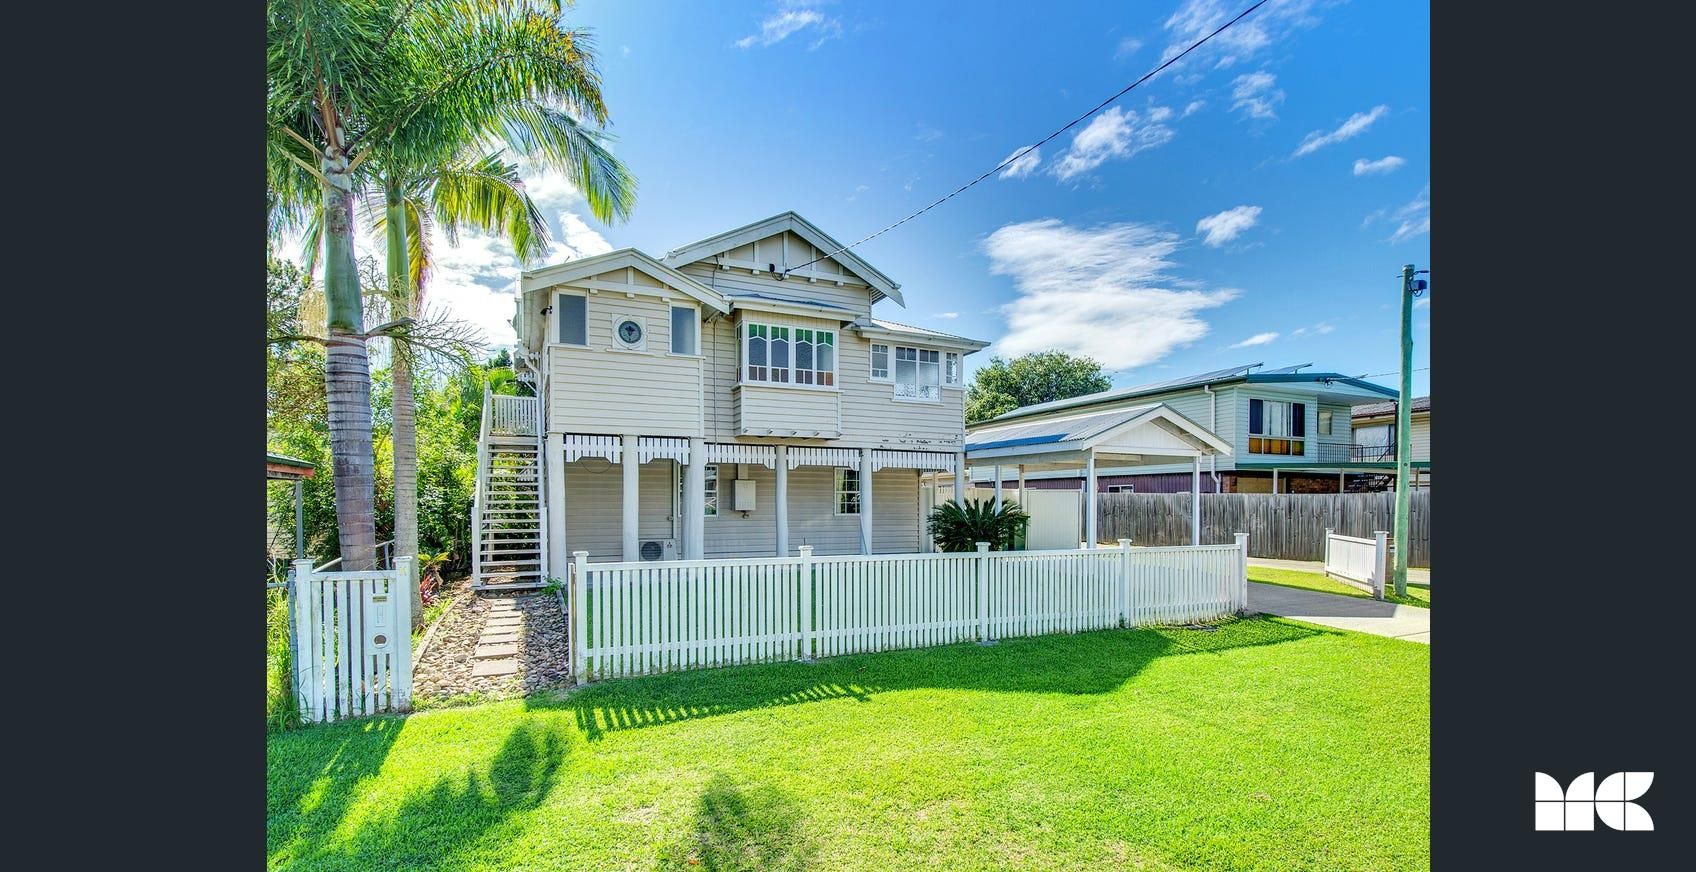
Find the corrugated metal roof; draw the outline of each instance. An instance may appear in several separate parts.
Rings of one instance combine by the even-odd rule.
[[[1045,412],[1134,398],[1201,386],[1231,382],[1269,383],[1312,382],[1340,382],[1382,393],[1389,389],[1334,372],[1300,372],[1312,364],[1281,367],[1268,370],[1252,371],[1263,364],[1255,363],[1157,382],[1105,391],[1076,397],[1025,406],[1005,413],[990,420],[995,421],[1011,420]]]
[[[1395,413],[1395,401],[1356,405],[1352,407],[1351,418],[1373,417]],[[1409,412],[1429,412],[1431,396],[1414,397]]]
[[[874,318],[865,319],[872,325],[886,330],[926,335],[969,342],[978,341],[961,336],[940,331]]]
[[[965,447],[969,451],[1014,446],[1088,440],[1156,408],[1158,403],[1136,407],[1059,419],[1046,420],[1027,424],[1013,424],[981,430],[968,435]]]
[[[730,292],[722,294],[728,300],[749,299],[756,299],[786,304],[839,310],[853,312],[852,308],[832,303],[810,299],[786,297],[758,292]]]

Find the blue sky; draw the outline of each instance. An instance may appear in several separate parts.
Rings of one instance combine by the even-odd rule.
[[[1274,0],[1221,37],[1041,149],[1038,155],[856,251],[902,284],[907,306],[879,303],[878,316],[997,342],[968,361],[1053,346],[1102,358],[1120,386],[1262,360],[1270,366],[1305,363],[1350,374],[1384,374],[1398,367],[1397,277],[1402,263],[1429,267],[1429,9],[1425,3]],[[847,243],[863,237],[969,180],[1103,99],[1253,2],[1196,0],[1121,3],[655,2],[580,0],[566,21],[594,29],[619,153],[640,179],[639,205],[627,224],[602,226],[560,177],[537,176],[531,191],[556,220],[556,260],[631,245],[653,254],[790,208]],[[450,252],[431,297],[510,342],[511,289],[519,268],[498,241],[471,238]],[[1429,367],[1429,298],[1415,311],[1416,367]],[[1415,373],[1415,392],[1428,392],[1429,370]]]

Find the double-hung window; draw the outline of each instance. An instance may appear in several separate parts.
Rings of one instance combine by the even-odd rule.
[[[861,494],[859,469],[839,467],[835,469],[835,515],[859,515],[861,511]]]
[[[745,322],[742,329],[743,351],[743,381],[749,383],[778,384],[793,384],[822,387],[834,387],[836,348],[834,331]]]
[[[1249,453],[1268,455],[1303,455],[1305,451],[1305,404],[1301,403],[1251,398],[1249,402]]]
[[[698,354],[698,335],[700,320],[694,308],[683,306],[672,306],[671,311],[671,354],[693,356]]]
[[[943,376],[943,384],[950,386],[959,386],[963,384],[962,361],[961,355],[956,352],[946,352],[943,356],[944,361]]]
[[[895,347],[895,386],[894,395],[899,398],[923,401],[940,401],[940,353],[935,350],[901,347]]]
[[[889,345],[876,343],[872,343],[870,361],[870,379],[874,381],[891,381],[890,366],[890,358],[891,350]]]

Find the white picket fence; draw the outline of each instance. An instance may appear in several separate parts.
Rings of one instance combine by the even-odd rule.
[[[1134,626],[1205,621],[1244,611],[1247,603],[1247,534],[1237,534],[1237,544],[1193,547],[1138,548],[1121,539],[1119,548],[1046,551],[953,553],[815,557],[807,545],[796,558],[589,563],[585,551],[574,552],[570,615],[575,676],[578,682],[689,669],[926,647],[961,642]]]
[[[315,571],[310,560],[295,561],[293,605],[295,609],[296,650],[293,670],[302,719],[311,724],[351,717],[409,710],[411,687],[411,590],[402,579],[411,579],[412,557],[398,557],[393,568],[367,571]]]
[[[1373,539],[1337,535],[1329,527],[1325,531],[1324,570],[1327,577],[1338,577],[1365,589],[1381,601],[1384,597],[1385,582],[1389,566],[1389,553],[1386,531],[1375,531]]]

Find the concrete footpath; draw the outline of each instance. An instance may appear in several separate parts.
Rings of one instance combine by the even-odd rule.
[[[1407,606],[1373,600],[1250,582],[1248,599],[1250,611],[1266,613],[1335,628],[1373,634],[1426,644],[1430,643],[1430,609]]]
[[[1309,572],[1324,575],[1323,563],[1319,561],[1304,561],[1250,557],[1248,561],[1249,565]],[[1408,581],[1412,584],[1429,585],[1431,581],[1431,569],[1408,567]]]

